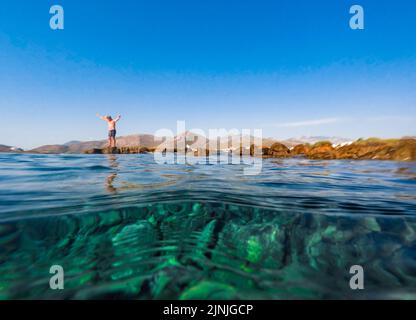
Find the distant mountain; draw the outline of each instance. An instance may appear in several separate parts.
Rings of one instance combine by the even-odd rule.
[[[88,150],[96,148],[103,148],[107,146],[107,140],[100,140],[96,141],[87,141],[83,142],[77,141],[71,141],[61,145],[46,145],[27,151],[33,153],[59,154],[60,153],[83,153]],[[152,148],[156,147],[160,142],[155,141],[154,136],[149,134],[138,134],[136,135],[131,135],[119,137],[117,139],[117,146],[121,147],[130,146],[139,146],[143,147]]]
[[[23,149],[16,147],[9,146],[5,145],[0,145],[0,152],[23,152]]]
[[[255,137],[248,135],[237,135],[221,136],[214,140],[201,135],[196,134],[191,132],[185,132],[175,137],[174,139],[176,142],[180,142],[186,139],[186,146],[195,150],[208,150],[215,151],[219,149],[223,151],[231,150],[235,150],[240,148],[240,144],[247,147],[256,142]],[[269,138],[262,138],[262,145],[269,147],[277,141]]]
[[[257,139],[253,136],[247,135],[233,135],[235,136],[230,136],[226,137],[222,137],[217,140],[219,142],[219,146],[221,150],[230,149],[239,149],[240,146],[239,146],[238,142],[240,142],[243,146],[248,147],[252,144],[256,144],[257,143]],[[273,143],[277,142],[277,140],[270,138],[263,138],[261,139],[262,143],[262,147],[270,147]]]
[[[72,141],[70,141],[64,144],[64,145],[68,146],[80,143],[83,141],[74,140]]]
[[[10,152],[11,148],[10,146],[2,145],[0,145],[0,152]]]
[[[335,145],[340,145],[354,141],[352,139],[348,139],[339,137],[317,136],[305,137],[304,135],[303,137],[297,138],[292,138],[280,141],[284,144],[289,147],[293,147],[300,144],[314,144],[321,141],[328,141]]]
[[[67,153],[69,149],[69,147],[65,145],[45,145],[28,151],[29,153],[33,153],[52,154]]]
[[[170,149],[169,146],[178,146],[178,143],[185,142],[187,147],[191,147],[194,149],[205,150],[209,141],[206,137],[191,132],[187,131],[174,137],[161,140],[150,134],[138,134],[119,137],[117,139],[117,147],[129,147],[136,146],[145,147],[150,149],[155,148],[163,143],[165,144],[167,149]],[[60,153],[83,153],[88,150],[105,148],[107,145],[107,140],[99,140],[95,141],[70,141],[61,145],[46,145],[38,147],[28,151],[32,153],[59,154]],[[220,145],[220,149],[224,150],[231,146],[232,137],[222,137]],[[254,142],[254,138],[250,136],[243,136],[242,139],[245,145],[249,145]],[[264,137],[263,142],[263,146],[271,146],[276,140]],[[210,145],[210,149],[213,149],[214,145],[211,141]]]

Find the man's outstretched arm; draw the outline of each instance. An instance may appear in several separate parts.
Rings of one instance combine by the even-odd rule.
[[[116,122],[120,120],[121,119],[121,115],[119,115],[113,120]]]
[[[96,116],[105,121],[107,121],[106,117],[102,116],[97,113],[96,115],[98,115]]]

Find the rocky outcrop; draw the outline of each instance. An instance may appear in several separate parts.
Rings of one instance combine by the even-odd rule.
[[[263,147],[262,150],[262,155],[264,156],[268,156],[270,149],[270,147]]]
[[[332,143],[327,141],[322,141],[324,142],[320,142],[316,143],[307,151],[305,155],[310,159],[334,159],[336,158],[335,153],[335,149],[332,145]]]
[[[416,139],[385,140],[378,139],[359,140],[349,145],[341,147],[336,150],[336,159],[355,159],[378,160],[387,160],[410,161],[416,161]]]
[[[96,148],[88,150],[83,153],[87,154],[142,154],[154,152],[154,148],[141,147],[137,146],[138,147],[130,147],[110,148]]]
[[[281,143],[277,143],[279,142],[275,143],[268,149],[268,153],[267,156],[270,156],[276,158],[285,158],[290,156],[290,151],[288,147]]]
[[[93,149],[92,149],[84,151],[84,154],[103,154],[103,149],[95,148]]]
[[[358,140],[348,145],[334,147],[330,142],[324,141],[313,144],[315,145],[301,144],[296,146],[291,150],[282,143],[275,143],[270,147],[262,147],[261,149],[253,144],[248,148],[241,148],[234,152],[241,155],[262,156],[266,158],[285,158],[303,156],[309,159],[318,160],[344,159],[373,160],[416,161],[416,139],[410,138],[385,140],[372,138],[365,140]],[[94,148],[86,151],[85,154],[134,154],[154,152],[155,148],[135,146],[133,147],[107,148]],[[192,152],[195,156],[206,156],[215,154],[207,149],[199,149]],[[171,151],[176,153],[176,150]]]
[[[373,138],[365,140],[361,139],[347,145],[335,147],[329,142],[325,141],[317,143],[310,147],[308,146],[300,145],[291,150],[291,156],[294,156],[302,154],[309,159],[346,159],[369,160],[383,160],[406,161],[416,161],[416,139],[411,138],[397,139],[390,139],[384,140],[382,139]]]
[[[309,144],[298,144],[300,145],[296,145],[291,151],[291,155],[296,156],[304,155],[308,154],[311,148]]]

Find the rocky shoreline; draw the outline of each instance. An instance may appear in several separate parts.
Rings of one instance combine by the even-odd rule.
[[[131,147],[123,147],[115,148],[117,147],[109,148],[110,147],[102,148],[95,148],[85,151],[84,154],[142,154],[151,153],[155,151],[157,149],[153,148],[150,148],[137,146],[133,146]]]
[[[382,160],[405,161],[416,161],[416,139],[409,138],[397,139],[383,139],[371,138],[366,140],[361,139],[345,145],[335,146],[330,141],[323,141],[312,144],[300,144],[291,148],[281,143],[277,142],[269,147],[264,147],[260,150],[258,147],[252,144],[248,153],[252,156],[261,156],[265,158],[282,158],[303,157],[314,160],[332,160],[341,159],[364,160]],[[151,148],[136,146],[131,147],[109,148],[96,148],[85,151],[84,154],[141,154],[154,152],[156,148]],[[213,152],[208,150],[197,150],[191,152],[196,156],[206,156]],[[240,155],[244,154],[244,150],[240,147]]]
[[[335,147],[329,142],[319,142],[312,145],[304,144],[298,145],[291,149],[282,144],[278,143],[273,144],[270,148],[263,148],[263,155],[268,157],[283,158],[298,156],[303,156],[309,159],[327,160],[340,159],[373,160],[416,161],[416,139],[397,139],[385,140],[372,138],[365,140],[358,140],[350,144]]]

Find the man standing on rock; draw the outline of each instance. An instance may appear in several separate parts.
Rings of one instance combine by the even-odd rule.
[[[97,115],[98,117],[103,120],[107,122],[108,126],[108,147],[111,148],[115,148],[116,146],[116,122],[118,122],[120,120],[121,116],[119,115],[114,119],[113,120],[111,116],[100,116],[98,113]]]

